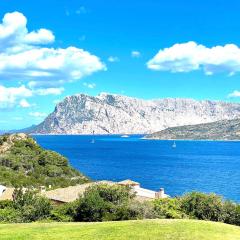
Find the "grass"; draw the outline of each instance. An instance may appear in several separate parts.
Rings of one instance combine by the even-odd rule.
[[[84,240],[108,240],[119,239],[123,240],[127,239],[136,240],[153,240],[157,239],[162,240],[234,240],[240,240],[240,227],[219,223],[203,221],[187,220],[141,220],[137,221],[108,222],[100,223],[41,223],[19,224],[0,224],[0,240],[24,240],[28,239],[41,240],[66,240],[68,239],[75,240],[79,239]]]

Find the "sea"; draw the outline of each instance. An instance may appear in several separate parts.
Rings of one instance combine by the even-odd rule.
[[[36,135],[32,137],[44,148],[56,151],[65,156],[69,159],[71,165],[93,180],[103,180],[120,181],[126,179],[130,179],[139,182],[142,187],[156,191],[163,187],[166,193],[172,197],[182,195],[188,192],[195,191],[199,191],[207,193],[213,192],[222,196],[226,199],[240,202],[240,142],[236,141],[176,141],[176,148],[173,141],[155,140],[149,140],[143,139],[143,135],[131,135],[128,137],[123,137],[119,135]]]

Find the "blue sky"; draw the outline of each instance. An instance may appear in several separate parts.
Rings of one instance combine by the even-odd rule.
[[[41,122],[47,114],[54,110],[55,104],[66,96],[78,93],[83,93],[94,95],[104,92],[116,93],[146,99],[172,97],[177,97],[218,100],[239,102],[240,97],[240,2],[232,0],[227,1],[215,0],[208,1],[172,0],[165,1],[141,0],[136,1],[92,0],[44,0],[40,1],[18,0],[2,0],[0,4],[0,122],[0,129],[17,129]]]

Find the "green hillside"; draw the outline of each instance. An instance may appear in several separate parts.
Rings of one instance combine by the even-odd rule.
[[[207,123],[203,124],[191,125],[181,126],[168,128],[161,131],[150,134],[145,137],[147,139],[171,140],[179,139],[192,140],[240,140],[240,119],[234,119],[232,120],[223,120],[215,122]]]
[[[0,184],[10,186],[31,186],[35,187],[44,185],[48,187],[50,185],[53,187],[62,187],[82,183],[89,180],[79,172],[71,167],[67,159],[54,151],[46,150],[41,147],[30,136],[20,133],[16,134],[6,135],[0,136]]]
[[[115,239],[128,240],[128,239],[135,240],[153,240],[157,239],[162,240],[240,240],[240,227],[228,225],[221,223],[210,222],[191,220],[139,220],[137,221],[107,222],[99,223],[44,223],[22,224],[14,224],[0,225],[0,232],[1,240],[23,240],[27,239],[42,240],[46,239],[51,240],[82,239],[80,240],[111,240]]]

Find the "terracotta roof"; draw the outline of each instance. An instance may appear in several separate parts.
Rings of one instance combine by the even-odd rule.
[[[89,183],[73,186],[68,187],[64,188],[60,188],[53,190],[47,191],[43,193],[41,193],[49,199],[56,201],[65,203],[70,202],[72,202],[79,198],[79,195],[82,195],[88,187],[92,186],[95,184],[114,184],[113,182],[107,181],[98,181],[100,182],[95,182]]]
[[[120,185],[127,185],[132,186],[141,185],[137,182],[135,182],[129,179],[124,180],[117,183]]]

